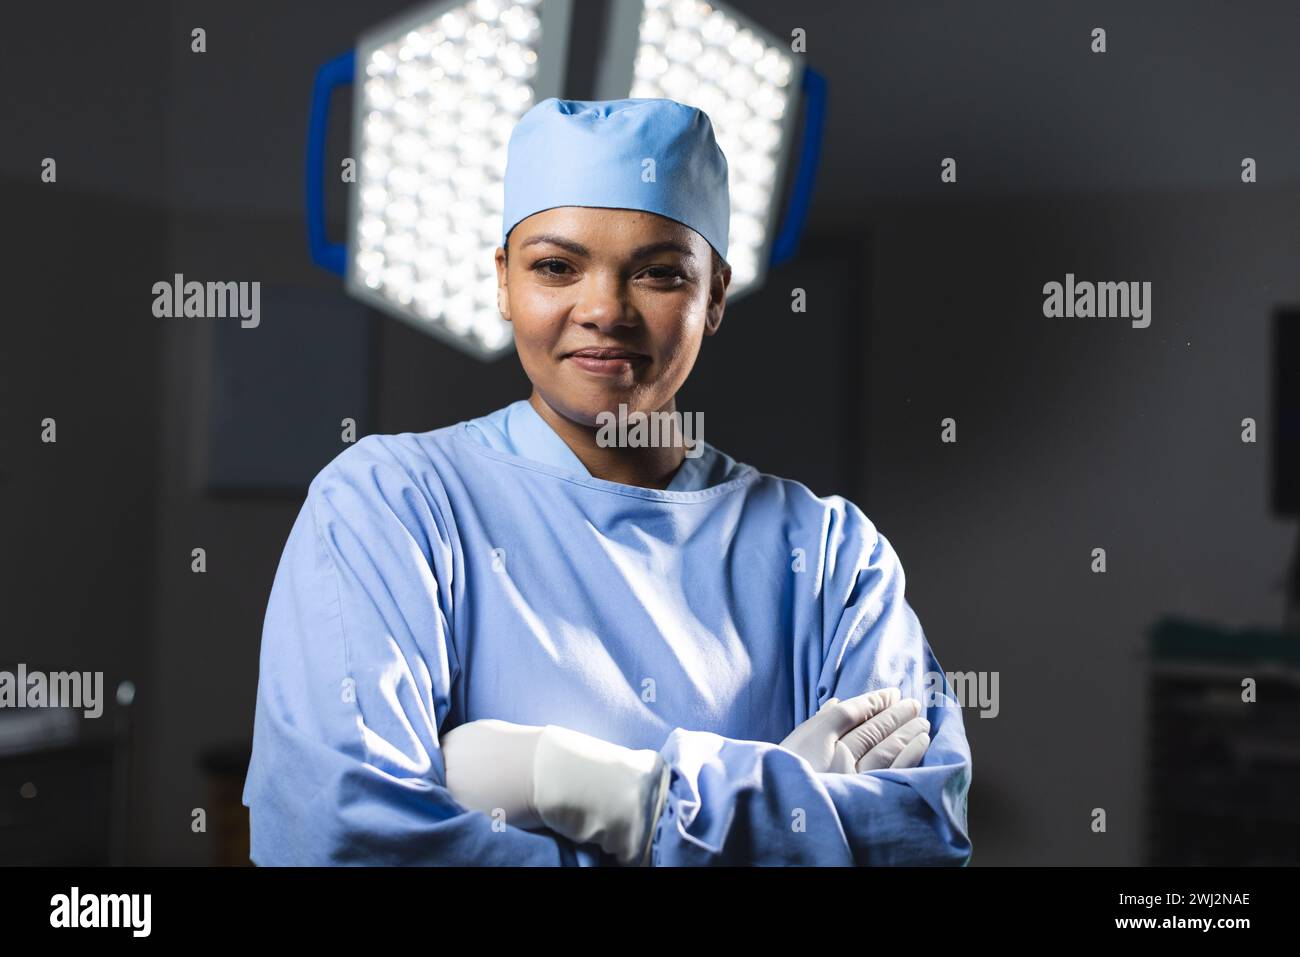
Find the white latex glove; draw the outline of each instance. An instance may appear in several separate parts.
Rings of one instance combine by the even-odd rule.
[[[888,767],[903,768],[917,766],[930,743],[928,721],[921,716],[921,704],[915,699],[899,700],[899,689],[889,688],[867,693],[842,701],[836,698],[829,699],[816,714],[795,728],[780,744],[804,758],[819,772],[851,773]]]
[[[534,802],[539,815],[548,827],[578,843],[595,842],[622,864],[644,866],[649,860],[654,827],[666,800],[670,767],[656,750],[630,749],[561,726],[547,725],[539,739],[534,769]]]
[[[460,725],[442,736],[440,745],[446,770],[446,785],[453,798],[465,808],[481,811],[491,816],[500,810],[506,824],[527,829],[544,827],[533,803],[533,786],[536,749],[543,727],[517,724],[499,719],[481,719]]]
[[[496,719],[484,719],[460,725],[441,738],[449,792],[461,806],[491,814],[500,808],[508,824],[525,828],[547,827],[578,843],[595,843],[623,864],[643,864],[648,861],[653,827],[667,797],[668,767],[657,751],[629,749],[558,725],[527,726]]]

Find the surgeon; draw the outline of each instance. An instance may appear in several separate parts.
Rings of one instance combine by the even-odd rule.
[[[532,394],[484,416],[422,433],[366,436],[315,476],[282,554],[265,615],[252,756],[243,796],[251,820],[251,859],[259,865],[965,865],[972,856],[966,814],[972,763],[960,709],[904,592],[904,572],[889,542],[853,502],[741,464],[697,436],[652,445],[610,442],[601,417],[616,411],[671,414],[705,337],[718,334],[730,279],[728,167],[704,112],[666,99],[544,100],[521,118],[508,144],[502,243],[496,253],[499,311],[510,323]]]

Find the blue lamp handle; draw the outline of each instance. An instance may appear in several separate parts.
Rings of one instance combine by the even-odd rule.
[[[802,236],[813,191],[816,173],[819,163],[823,136],[827,91],[825,76],[810,68],[805,68],[802,81],[802,89],[805,96],[805,116],[800,155],[792,192],[782,220],[782,226],[771,247],[770,266],[780,265],[795,255]]]
[[[355,51],[348,52],[322,65],[316,75],[312,92],[307,141],[305,178],[308,237],[311,258],[318,265],[341,276],[345,275],[346,257],[346,245],[327,242],[324,218],[324,181],[323,177],[325,145],[331,99],[335,88],[353,82],[355,63]]]

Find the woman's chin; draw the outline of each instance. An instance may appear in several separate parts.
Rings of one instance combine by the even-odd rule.
[[[563,401],[570,418],[582,418],[594,425],[596,416],[602,412],[617,412],[620,405],[626,406],[629,411],[642,405],[638,397],[644,394],[643,386],[639,383],[631,383],[625,386],[612,383],[596,385],[584,383],[580,386],[566,389]]]
[[[568,401],[562,402],[556,410],[573,422],[589,428],[601,428],[610,416],[618,417],[621,405],[625,415],[635,411],[634,396],[624,393],[603,393],[599,395],[568,396]]]

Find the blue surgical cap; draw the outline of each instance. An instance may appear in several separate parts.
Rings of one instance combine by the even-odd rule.
[[[727,251],[730,207],[727,160],[715,139],[710,119],[703,111],[669,99],[641,98],[600,101],[566,100],[551,97],[538,103],[520,118],[509,139],[504,187],[503,246],[515,224],[534,213],[561,206],[620,208],[649,211],[680,222],[702,235],[725,261]]]

